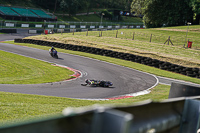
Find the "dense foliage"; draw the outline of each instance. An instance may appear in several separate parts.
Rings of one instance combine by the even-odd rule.
[[[95,8],[103,8],[107,9],[108,8],[124,10],[130,10],[130,4],[132,0],[16,0],[0,0],[0,3],[4,5],[19,6],[33,7],[33,5],[35,5],[40,8],[48,9],[53,12],[60,12],[68,13],[72,15],[77,13],[78,12],[82,11],[87,12],[91,11],[91,9]]]
[[[180,25],[184,25],[188,22],[193,22],[191,23],[199,24],[200,16],[200,8],[199,10],[200,4],[200,0],[169,0],[165,1],[161,0],[133,0],[132,4],[131,5],[132,11],[138,13],[136,14],[140,14],[144,15],[144,19],[143,20],[146,26],[149,27],[159,27],[164,25],[171,26]]]
[[[33,1],[38,5],[45,8],[49,8],[55,11],[60,11],[68,13],[72,15],[77,13],[77,11],[84,11],[88,12],[93,8],[115,8],[125,10],[125,9],[128,10],[130,9],[130,5],[131,1],[129,0],[31,0]]]
[[[61,12],[64,14],[74,15],[81,12],[85,12],[90,13],[88,12],[95,11],[91,9],[106,9],[102,11],[105,15],[104,14],[104,18],[115,20],[115,16],[116,16],[114,12],[111,12],[107,9],[114,9],[126,11],[130,11],[134,12],[138,15],[144,16],[143,18],[144,24],[145,22],[146,27],[158,27],[166,25],[167,26],[185,25],[187,22],[191,22],[193,24],[199,24],[200,18],[200,0],[17,0],[19,1],[13,0],[0,0],[0,3],[15,6],[23,3],[23,6],[27,6],[36,5],[41,8],[48,9],[52,12],[55,13]],[[116,20],[118,20],[120,16],[119,17],[118,15]]]

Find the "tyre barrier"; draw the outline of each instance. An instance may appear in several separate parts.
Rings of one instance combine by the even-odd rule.
[[[155,59],[153,59],[149,57],[145,57],[128,53],[119,52],[115,51],[97,48],[91,47],[83,46],[68,44],[59,43],[55,42],[51,42],[39,40],[26,39],[16,38],[14,41],[14,42],[19,43],[27,43],[39,45],[48,46],[54,46],[54,47],[68,50],[79,51],[94,54],[111,57],[121,59],[130,61],[143,64],[146,65],[168,71],[181,74],[187,76],[191,77],[200,78],[200,69],[198,68],[194,68],[181,66],[176,64],[173,64],[169,62],[162,61]]]

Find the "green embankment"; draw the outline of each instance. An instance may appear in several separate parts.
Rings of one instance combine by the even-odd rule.
[[[102,37],[98,37],[101,35],[101,31],[79,32],[72,33],[62,34],[44,35],[32,37],[27,38],[35,39],[65,43],[78,45],[82,45],[101,48],[115,50],[113,51],[126,52],[131,53],[139,55],[146,56],[160,60],[167,61],[177,64],[194,67],[199,67],[200,60],[200,56],[199,52],[200,48],[200,38],[199,40],[200,33],[198,30],[200,26],[190,26],[187,35],[187,39],[186,36],[187,26],[175,28],[173,26],[171,29],[167,28],[143,29],[121,29],[117,31],[116,30],[110,31],[102,31]],[[192,48],[186,48],[187,42],[184,41],[188,39],[193,42]],[[166,41],[170,35],[173,46],[170,42],[168,46]],[[151,33],[152,34],[151,43],[150,41]],[[117,33],[117,38],[115,37]],[[185,43],[185,47],[183,47],[184,45]],[[133,39],[134,34],[134,41]]]
[[[95,104],[125,104],[129,105],[134,103],[135,102],[151,99],[155,100],[155,101],[168,98],[169,90],[169,86],[165,85],[159,85],[154,88],[150,94],[135,97],[123,99],[116,100],[102,101],[82,100],[65,98],[48,96],[30,95],[26,94],[10,93],[4,92],[0,92],[0,122],[1,126],[2,126],[8,123],[15,123],[19,121],[29,120],[37,118],[42,118],[51,115],[56,115],[56,114],[60,115],[63,110],[64,109],[68,107],[78,107],[87,106]]]
[[[54,66],[49,63],[44,62],[34,59],[26,57],[25,57],[11,53],[3,52],[5,51],[0,51],[0,63],[1,61],[0,68],[0,84],[35,84],[53,82],[60,81],[68,79],[73,78],[73,76],[69,76],[75,72],[70,71],[67,69],[59,67]]]

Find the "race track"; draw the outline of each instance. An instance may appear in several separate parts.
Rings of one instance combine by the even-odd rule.
[[[122,95],[129,94],[146,90],[158,84],[158,79],[153,75],[152,75],[135,70],[120,66],[100,61],[79,56],[62,53],[58,53],[60,59],[54,59],[49,55],[48,51],[31,48],[28,47],[18,46],[10,44],[0,43],[0,50],[1,50],[18,54],[46,61],[57,64],[63,65],[80,71],[82,75],[78,78],[74,80],[66,81],[62,82],[41,84],[33,85],[16,85],[0,84],[0,91],[9,92],[14,92],[18,93],[31,94],[43,95],[63,97],[73,98],[94,99],[100,99],[114,97]],[[112,81],[114,85],[108,88],[98,87],[81,86],[80,84],[83,83],[86,78],[89,79],[101,79],[108,80]],[[7,40],[11,40],[0,37],[0,41]]]

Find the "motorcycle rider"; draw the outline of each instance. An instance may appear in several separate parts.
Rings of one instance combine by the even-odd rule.
[[[113,85],[110,81],[100,80],[95,80],[91,79],[93,80],[85,79],[86,84],[84,85],[91,85],[104,87],[108,87]]]
[[[94,84],[94,80],[85,79],[85,82],[89,85],[90,85]]]
[[[51,51],[52,52],[56,49],[52,46]]]
[[[56,54],[56,50],[52,45],[52,48],[50,50],[54,57],[55,52]]]
[[[91,81],[87,79],[85,79],[85,82],[90,85],[91,83]]]

